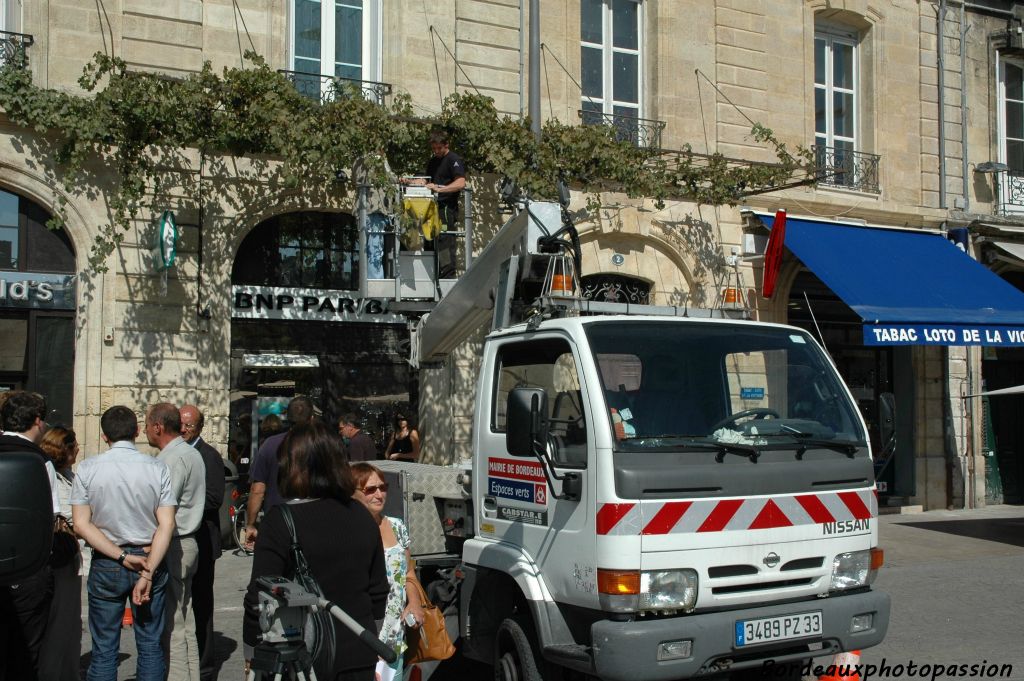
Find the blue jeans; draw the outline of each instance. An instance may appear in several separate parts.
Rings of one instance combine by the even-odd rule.
[[[87,675],[87,681],[116,681],[118,656],[120,649],[121,625],[126,603],[131,603],[137,652],[136,681],[163,681],[167,673],[165,657],[161,647],[161,638],[164,627],[165,590],[169,576],[162,564],[155,572],[149,602],[139,607],[130,602],[130,595],[140,575],[123,567],[115,561],[95,552],[88,577],[88,620],[92,641],[91,661]],[[142,548],[128,548],[129,553],[143,555]]]

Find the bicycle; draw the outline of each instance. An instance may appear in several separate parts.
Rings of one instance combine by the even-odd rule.
[[[247,521],[247,507],[249,494],[240,492],[236,489],[232,494],[232,505],[229,511],[232,521],[232,536],[237,549],[247,555],[253,555],[253,548],[247,547],[245,541],[245,537]],[[257,519],[257,523],[262,514],[262,510]]]

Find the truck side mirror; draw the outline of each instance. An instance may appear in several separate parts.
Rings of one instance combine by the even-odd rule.
[[[547,441],[549,425],[547,393],[542,389],[521,387],[512,390],[508,397],[506,416],[506,449],[510,455],[520,457],[535,457],[537,452],[537,443],[541,443],[542,448]]]
[[[0,491],[0,584],[15,583],[39,571],[50,558],[54,519],[49,482],[43,462],[38,455],[25,452],[9,452],[0,457],[0,477],[5,483]]]

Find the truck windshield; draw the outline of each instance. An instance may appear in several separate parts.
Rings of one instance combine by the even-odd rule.
[[[734,444],[728,453],[784,448],[822,447],[851,456],[855,448],[866,443],[863,429],[832,365],[817,344],[804,331],[747,324],[678,323],[674,322],[608,322],[587,324],[586,332],[601,379],[607,409],[618,451],[634,451],[689,448],[700,450]]]

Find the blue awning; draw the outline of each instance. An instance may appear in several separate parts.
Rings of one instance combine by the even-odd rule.
[[[787,217],[785,246],[864,320],[864,344],[869,345],[975,345],[1024,347],[1024,294],[976,261],[941,235],[910,230],[855,226]],[[770,230],[775,217],[758,214]]]

